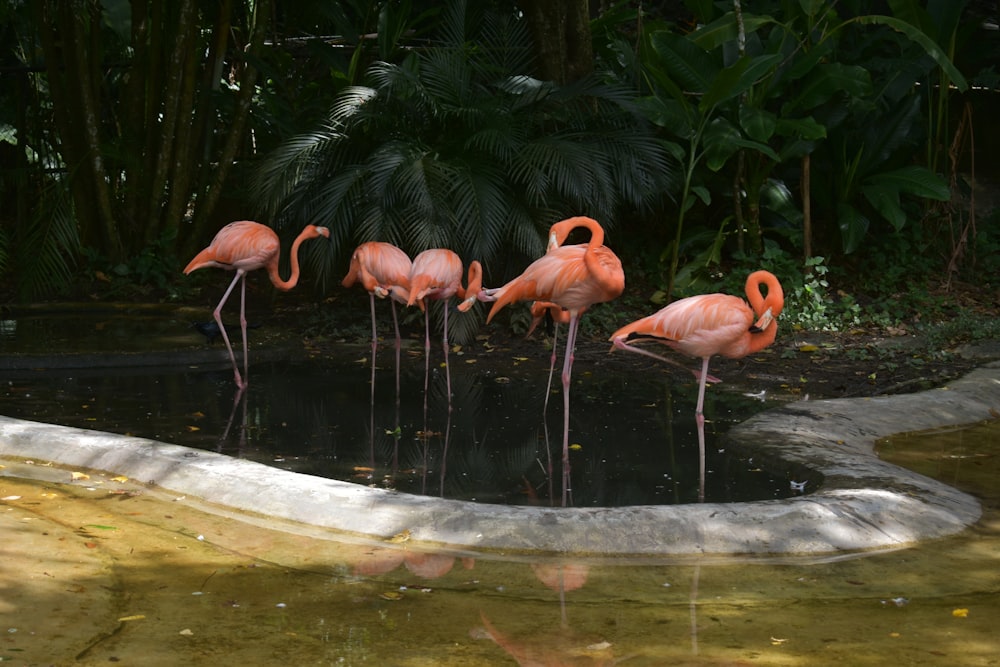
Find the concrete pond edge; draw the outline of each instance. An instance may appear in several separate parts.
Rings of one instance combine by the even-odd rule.
[[[878,439],[901,432],[972,423],[994,418],[1000,408],[1000,364],[993,362],[943,387],[914,394],[871,398],[801,401],[767,411],[733,428],[725,445],[759,461],[763,467],[806,482],[806,494],[788,499],[755,502],[606,508],[554,508],[490,505],[417,496],[306,475],[213,453],[146,439],[0,417],[0,456],[109,472],[240,512],[381,540],[408,530],[412,540],[435,547],[512,554],[624,557],[767,555],[820,555],[895,548],[955,534],[977,522],[982,512],[977,499],[945,484],[880,460],[873,451]]]

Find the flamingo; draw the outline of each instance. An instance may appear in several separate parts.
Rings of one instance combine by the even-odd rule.
[[[462,286],[463,263],[460,257],[451,250],[438,248],[425,250],[414,258],[410,275],[407,305],[419,304],[425,315],[425,370],[429,370],[430,342],[430,332],[429,311],[425,305],[425,300],[439,300],[445,302],[442,341],[445,363],[448,402],[450,406],[451,393],[448,340],[448,302],[453,295],[463,300],[458,309],[463,312],[467,311],[475,301],[478,293],[481,289],[482,268],[478,261],[472,261],[469,267],[467,287]],[[425,374],[425,402],[426,398],[427,372]]]
[[[706,383],[720,381],[708,374],[710,357],[717,354],[733,359],[743,358],[772,344],[777,334],[777,316],[781,313],[784,303],[783,291],[779,281],[771,272],[760,270],[750,274],[746,280],[745,291],[749,304],[740,297],[720,293],[692,296],[675,301],[656,313],[619,328],[610,338],[616,348],[635,352],[674,364],[678,362],[635,346],[648,341],[659,342],[690,356],[702,358],[701,372],[692,371],[700,383],[695,415],[699,436],[700,468],[700,500],[704,499],[705,448],[703,406]],[[766,287],[767,295],[763,294],[762,286]]]
[[[250,271],[265,268],[273,285],[280,290],[287,291],[293,288],[298,282],[300,274],[298,255],[299,248],[304,241],[322,236],[328,239],[330,234],[327,228],[308,224],[293,242],[291,249],[291,273],[288,280],[282,280],[278,271],[279,263],[280,239],[271,228],[257,222],[244,220],[230,223],[220,230],[209,245],[195,256],[182,272],[188,274],[201,268],[212,267],[233,270],[237,273],[213,313],[214,320],[218,325],[233,365],[236,385],[241,392],[247,387],[248,379],[247,321],[245,314],[246,274]],[[238,282],[242,282],[240,320],[243,348],[243,375],[241,376],[229,338],[221,317],[221,310]]]
[[[375,358],[377,347],[377,334],[375,308],[375,298],[390,297],[395,332],[396,384],[397,398],[400,391],[400,365],[401,339],[395,302],[406,303],[406,299],[400,297],[400,290],[409,290],[409,277],[412,266],[412,262],[405,252],[392,244],[383,242],[367,242],[358,246],[352,255],[349,270],[342,282],[343,286],[348,288],[359,282],[369,294],[372,325],[371,357],[372,361],[372,391],[374,395]]]
[[[580,316],[591,305],[616,299],[624,289],[624,272],[619,258],[603,244],[604,232],[599,223],[591,218],[579,216],[558,222],[550,228],[548,252],[528,266],[522,274],[501,287],[480,291],[480,300],[494,303],[487,317],[487,324],[499,310],[511,303],[523,300],[550,302],[569,313],[569,319],[562,377],[564,410],[563,449],[563,504],[566,505],[569,468],[569,388]],[[562,245],[571,230],[582,227],[591,231],[591,238],[588,244]]]

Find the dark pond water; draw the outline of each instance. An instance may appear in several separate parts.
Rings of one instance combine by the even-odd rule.
[[[432,347],[432,366],[425,412],[423,346],[404,355],[400,399],[397,406],[391,345],[380,346],[373,404],[366,345],[315,354],[315,358],[253,361],[267,356],[252,348],[249,390],[237,401],[231,368],[227,364],[191,362],[191,352],[176,353],[172,365],[149,366],[118,359],[104,367],[14,369],[0,370],[2,413],[13,417],[133,435],[213,451],[303,473],[429,495],[480,502],[547,505],[561,503],[562,398],[553,392],[545,417],[542,410],[548,370],[546,353],[532,360],[511,356],[509,373],[479,371],[471,357],[452,355],[452,400],[449,412],[439,346]],[[605,374],[579,355],[574,372],[571,417],[571,498],[576,506],[613,506],[696,502],[698,497],[698,452],[693,416],[696,383],[652,367],[649,375]],[[724,431],[765,407],[760,401],[736,393],[710,390],[706,401],[707,501],[743,501],[786,497],[791,494],[788,480],[773,477],[721,447]],[[206,350],[183,316],[167,322],[161,315],[151,326],[158,337],[185,340],[201,353]],[[106,317],[97,338],[119,340],[122,353],[139,348],[152,337],[114,332],[126,324]],[[28,336],[30,342],[60,336],[54,331]],[[80,337],[90,326],[77,319]],[[18,335],[26,336],[23,320]]]

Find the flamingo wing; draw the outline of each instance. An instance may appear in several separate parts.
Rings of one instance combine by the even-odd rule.
[[[409,305],[426,298],[445,299],[457,293],[461,286],[463,266],[460,257],[451,250],[443,249],[430,249],[422,252],[415,257],[410,275],[410,288]]]
[[[531,264],[522,274],[494,292],[495,302],[486,321],[504,306],[517,301],[547,301],[569,311],[579,311],[593,304],[611,300],[619,296],[624,288],[624,276],[620,261],[609,249],[602,247],[590,251],[597,257],[589,264],[584,258],[588,248],[584,245],[572,245],[554,248]],[[601,273],[594,272],[595,266]]]
[[[251,271],[265,266],[276,261],[280,250],[280,242],[276,233],[265,225],[251,221],[238,221],[227,224],[218,232],[209,246],[197,254],[185,268],[184,273],[188,274],[197,269],[208,267],[216,267],[225,269]]]
[[[730,357],[738,357],[754,323],[754,314],[749,305],[741,298],[723,294],[709,294],[685,298],[672,303],[658,312],[623,327],[611,335],[612,339],[630,340],[634,343],[641,343],[644,339],[662,343],[691,356],[703,358],[718,354]]]
[[[342,283],[344,287],[349,287],[360,281],[367,292],[374,292],[379,286],[389,291],[393,287],[408,287],[412,264],[405,252],[390,243],[378,242],[368,242],[359,246],[352,256],[349,270]]]

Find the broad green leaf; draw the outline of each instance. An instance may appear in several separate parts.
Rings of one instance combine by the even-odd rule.
[[[900,205],[898,189],[876,185],[863,185],[861,189],[862,194],[865,198],[894,228],[898,232],[905,226],[906,216]]]
[[[799,5],[802,11],[806,16],[815,17],[820,11],[827,2],[828,4],[828,0],[799,0]]]
[[[782,115],[798,115],[798,112],[809,110],[825,103],[838,94],[846,94],[857,97],[864,97],[870,95],[872,88],[870,73],[860,66],[851,66],[838,63],[831,63],[817,66],[811,74],[805,78],[801,91],[783,106]]]
[[[710,86],[703,96],[699,104],[699,110],[703,113],[708,113],[717,105],[740,94],[745,89],[742,85],[742,75],[749,63],[749,59],[744,57],[732,65],[721,70],[713,79]]]
[[[720,69],[711,55],[688,38],[665,31],[659,31],[651,36],[650,41],[653,50],[660,60],[653,64],[662,67],[671,78],[684,90],[697,93],[703,93],[709,89]]]
[[[665,151],[679,163],[683,162],[687,153],[684,147],[674,142],[666,141],[662,145]]]
[[[698,17],[705,19],[710,18],[715,12],[714,8],[715,0],[684,0],[684,4],[691,13]]]
[[[699,198],[706,206],[711,204],[712,199],[710,190],[704,186],[695,185],[691,187],[691,192]]]
[[[740,137],[734,143],[737,148],[744,148],[761,153],[771,160],[776,162],[780,159],[777,153],[768,145],[758,142],[746,139]]]
[[[690,39],[704,49],[711,50],[727,43],[735,43],[738,38],[738,29],[734,12],[728,12],[727,14],[700,28],[690,35]],[[743,19],[745,35],[752,34],[764,26],[775,23],[774,19],[768,16],[745,15]]]
[[[745,134],[752,140],[760,142],[767,142],[774,134],[777,128],[777,118],[773,113],[747,105],[742,105],[739,110],[740,125]]]
[[[749,90],[762,79],[772,73],[781,63],[781,56],[777,54],[740,58],[737,62],[721,71],[701,100],[699,107],[704,113],[716,105],[736,97]]]
[[[940,201],[947,201],[951,195],[948,185],[941,177],[924,167],[913,165],[891,171],[874,174],[865,179],[865,184],[885,188],[891,188],[898,192]]]
[[[866,235],[870,225],[869,220],[851,205],[842,201],[837,208],[837,223],[841,232],[842,246],[845,254],[850,254],[858,248]]]
[[[858,16],[855,20],[862,24],[871,25],[884,25],[904,34],[908,38],[921,46],[925,51],[941,68],[958,89],[962,92],[968,90],[968,83],[962,74],[954,65],[943,50],[926,34],[916,27],[902,20],[893,17],[878,15]]]
[[[705,163],[708,168],[714,171],[720,170],[737,149],[737,143],[742,138],[738,130],[725,119],[719,118],[712,122],[706,129],[702,138],[704,153]]]
[[[779,135],[787,137],[795,137],[807,140],[817,140],[827,137],[826,127],[818,122],[810,116],[802,118],[778,118],[777,121],[775,131]]]
[[[663,98],[656,95],[638,99],[636,105],[647,119],[654,124],[667,129],[676,136],[688,139],[693,132],[689,118],[689,110],[683,103],[673,99]]]

